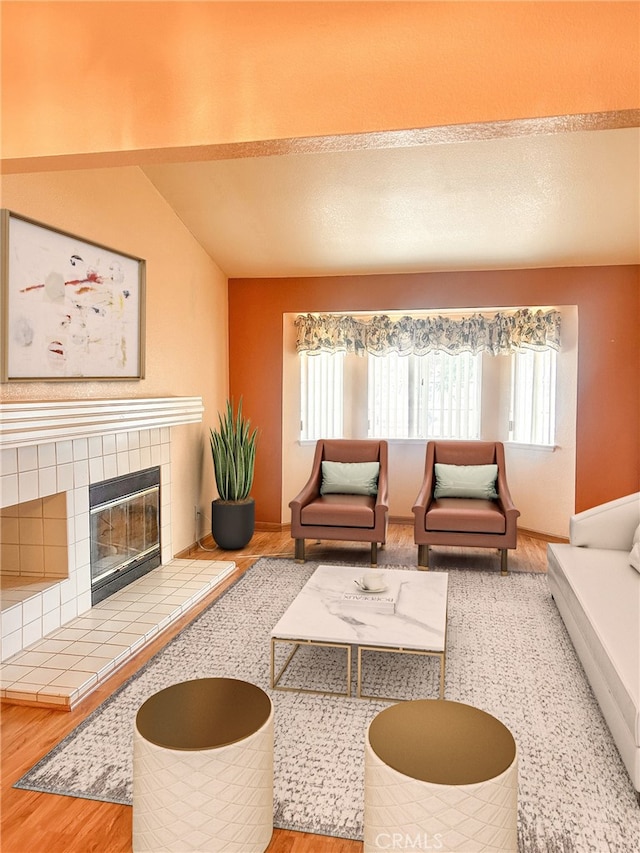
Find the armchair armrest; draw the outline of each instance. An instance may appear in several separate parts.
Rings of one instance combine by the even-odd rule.
[[[498,497],[498,503],[501,507],[506,517],[515,521],[520,516],[520,512],[515,506],[508,486],[504,469],[501,466],[498,471],[497,487]]]
[[[419,493],[412,508],[415,518],[416,523],[424,524],[424,516],[433,498],[434,482],[435,478],[434,465],[434,453],[432,444],[428,442],[425,463],[425,468],[423,480]]]
[[[635,530],[640,522],[640,493],[636,493],[586,510],[571,517],[570,524],[570,544],[575,546],[630,551]]]
[[[388,476],[386,466],[381,465],[380,467],[377,487],[376,506],[381,505],[387,508],[388,502]]]
[[[319,496],[319,485],[316,481],[309,480],[295,498],[289,502],[289,507],[292,509],[301,509]]]
[[[433,494],[433,476],[429,472],[424,480],[419,493],[412,508],[414,515],[422,520],[432,500]]]
[[[320,441],[317,444],[311,471],[308,480],[296,497],[289,503],[289,507],[298,512],[305,506],[320,496],[320,490],[322,479],[321,473],[322,469],[321,465],[322,461],[322,446]]]
[[[384,525],[385,523],[388,511],[388,480],[386,466],[381,465],[378,482],[378,486],[374,510],[375,520],[375,526]]]

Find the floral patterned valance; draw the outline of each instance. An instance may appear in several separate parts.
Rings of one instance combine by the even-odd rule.
[[[491,315],[475,314],[459,318],[438,315],[393,317],[386,315],[377,315],[365,320],[353,315],[309,314],[298,316],[295,321],[297,329],[297,351],[310,353],[344,351],[349,353],[381,355],[392,353],[421,355],[434,351],[442,351],[449,354],[486,352],[495,355],[507,354],[522,349],[542,350],[546,348],[560,349],[561,314],[557,309],[546,311],[523,308],[509,313],[501,312]]]

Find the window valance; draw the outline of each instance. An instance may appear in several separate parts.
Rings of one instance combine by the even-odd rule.
[[[495,355],[507,354],[522,349],[542,350],[547,348],[560,349],[561,313],[557,310],[542,311],[522,308],[512,312],[499,312],[492,315],[476,314],[459,318],[437,315],[392,317],[388,315],[377,315],[365,320],[354,315],[311,314],[299,315],[294,322],[297,328],[297,351],[310,353],[344,351],[348,353],[382,355],[394,352],[404,355],[423,355],[429,352],[442,351],[453,355],[465,352],[478,353],[485,352]]]

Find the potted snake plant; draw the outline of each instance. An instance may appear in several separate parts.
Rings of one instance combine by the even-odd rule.
[[[235,415],[233,402],[228,400],[224,417],[220,412],[218,429],[210,429],[210,441],[218,499],[212,500],[211,513],[212,535],[217,545],[224,550],[237,550],[243,548],[252,538],[255,525],[255,501],[250,495],[254,477],[257,429],[251,430],[250,421],[243,417],[241,397]]]

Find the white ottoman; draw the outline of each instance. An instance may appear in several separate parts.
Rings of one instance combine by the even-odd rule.
[[[260,688],[238,679],[207,678],[180,683],[164,689],[148,699],[138,711],[134,728],[133,807],[133,849],[135,853],[164,851],[214,853],[263,853],[269,844],[273,827],[273,710],[270,698]]]
[[[365,746],[364,853],[378,853],[382,850],[414,849],[443,851],[513,853],[517,852],[517,749],[512,735],[502,723],[487,713],[465,704],[444,700],[415,700],[393,705],[378,714],[369,726]]]

